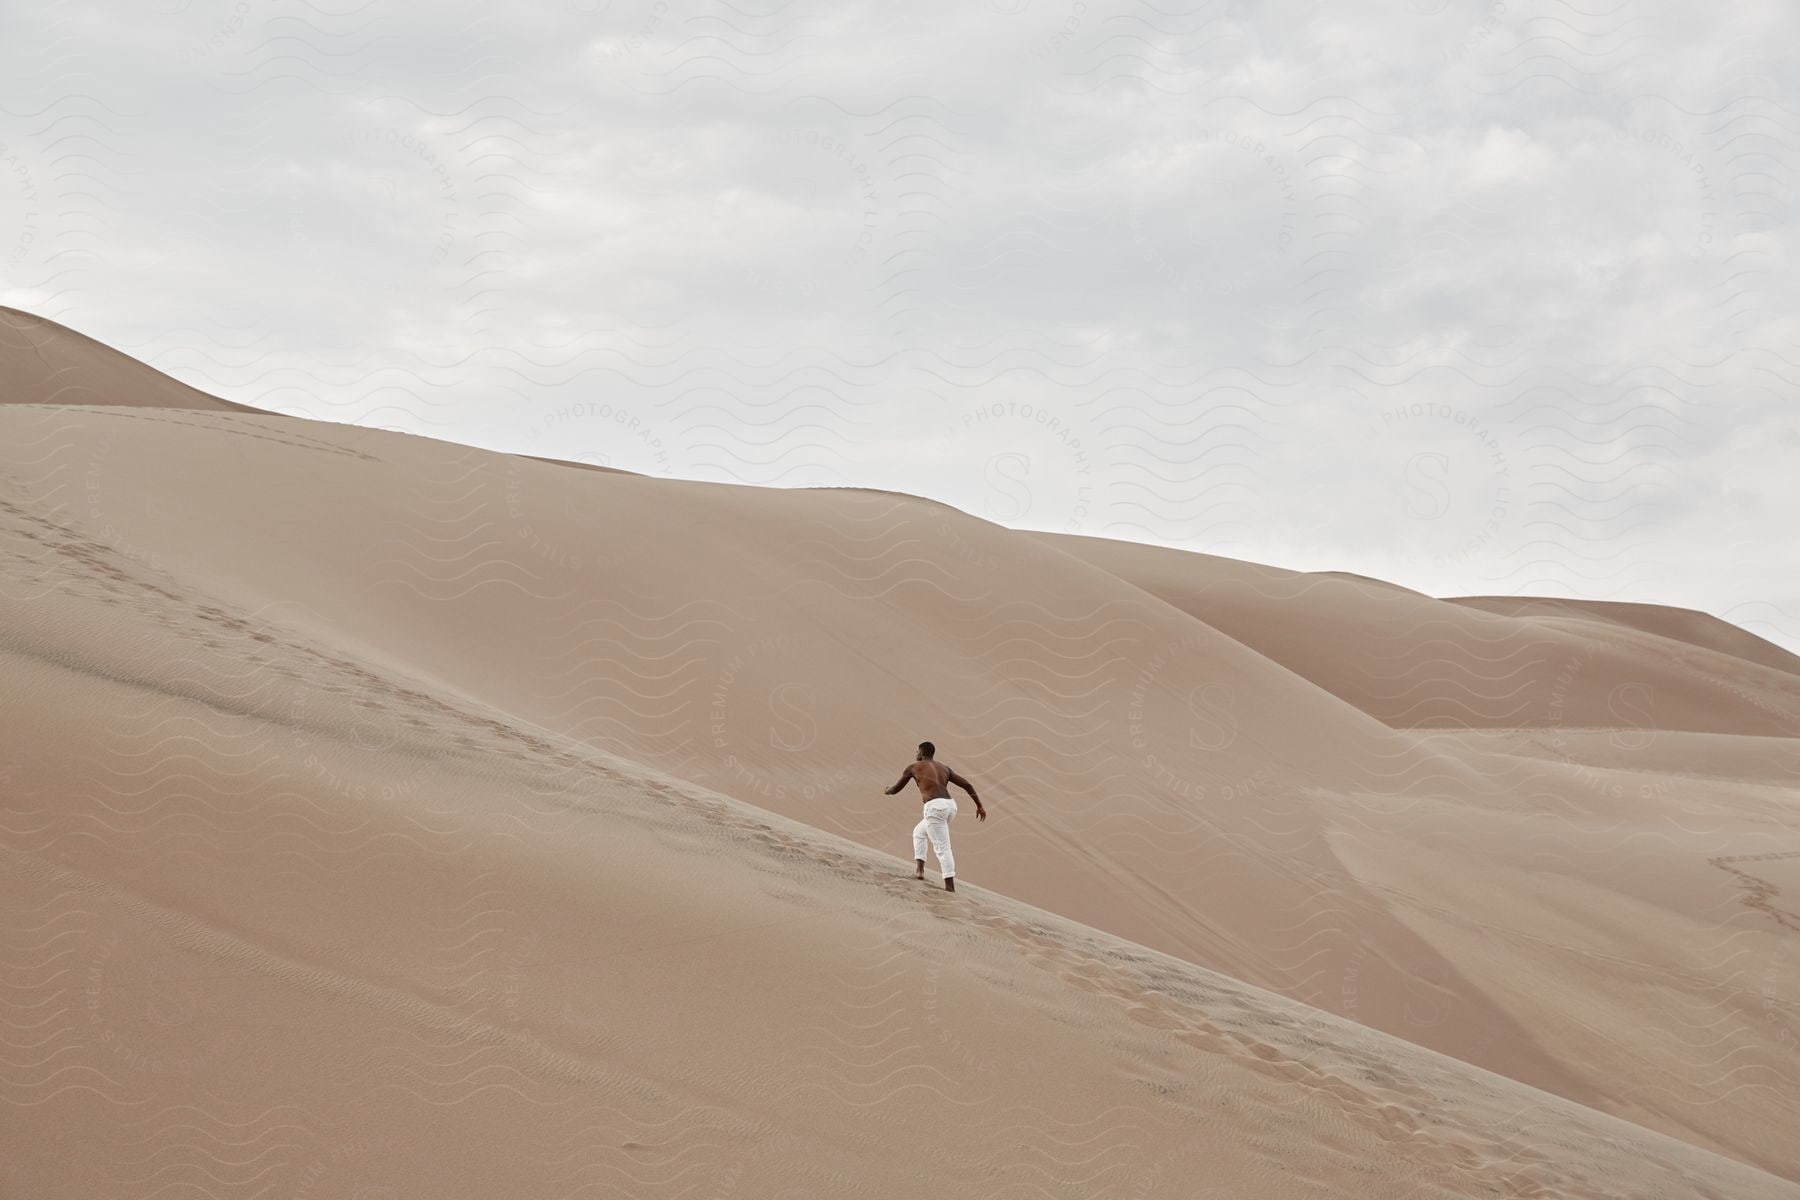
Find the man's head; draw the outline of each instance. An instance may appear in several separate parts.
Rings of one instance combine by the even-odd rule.
[[[933,743],[929,741],[919,743],[917,757],[918,760],[929,760],[933,758],[935,754],[935,747]]]

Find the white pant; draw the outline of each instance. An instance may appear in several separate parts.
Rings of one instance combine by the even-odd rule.
[[[928,843],[935,853],[943,875],[948,879],[956,874],[950,840],[949,823],[958,812],[954,798],[945,797],[927,801],[923,807],[923,817],[913,831],[914,857],[921,862],[925,860]]]

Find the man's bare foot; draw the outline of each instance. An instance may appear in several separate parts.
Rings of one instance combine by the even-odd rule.
[[[955,891],[954,877],[945,877],[945,890],[951,892]]]
[[[923,860],[916,860],[916,868],[915,879],[924,880],[924,870],[925,864]]]

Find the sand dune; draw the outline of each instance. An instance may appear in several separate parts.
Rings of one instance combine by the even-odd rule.
[[[1653,606],[1520,597],[1435,599],[1380,583],[1333,573],[1305,573],[1148,546],[1065,535],[1039,535],[1228,634],[1391,726],[1441,728],[1588,727],[1790,735],[1800,732],[1793,676],[1800,675],[1800,657],[1708,614]]]
[[[1772,646],[1699,614],[1431,598],[1371,581],[996,527],[937,504],[860,489],[783,491],[643,478],[247,411],[43,403],[79,385],[159,396],[156,373],[45,323],[30,352],[0,347],[6,477],[1,495],[9,896],[8,1091],[25,1106],[23,1194],[94,1194],[96,1182],[327,1195],[345,1179],[437,1196],[608,1185],[635,1194],[968,1190],[1138,1195],[1792,1195],[1800,970],[1792,951],[1800,680]],[[982,787],[995,819],[955,826],[965,890],[952,899],[903,878],[915,802],[881,796],[921,736]]]
[[[1596,620],[1642,632],[1656,638],[1679,642],[1742,658],[1748,662],[1793,674],[1800,674],[1800,657],[1707,613],[1655,605],[1526,597],[1457,597],[1449,602],[1512,616]]]
[[[206,411],[252,412],[257,410],[214,397],[152,369],[116,349],[42,317],[0,305],[0,363],[5,363],[0,402],[196,409]]]

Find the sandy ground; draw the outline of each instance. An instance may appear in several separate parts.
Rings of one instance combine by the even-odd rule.
[[[6,1195],[889,1195],[933,1187],[981,1195],[1800,1196],[1800,1037],[1800,676],[1791,655],[1700,613],[1495,598],[1442,601],[1344,574],[1309,575],[1175,551],[1008,531],[932,503],[870,491],[744,489],[592,471],[389,433],[238,411],[90,400],[169,386],[99,344],[6,316],[33,338],[0,337],[0,701],[5,1003]],[[958,895],[909,879],[914,799],[882,796],[922,737],[981,788],[993,819],[957,818]]]

